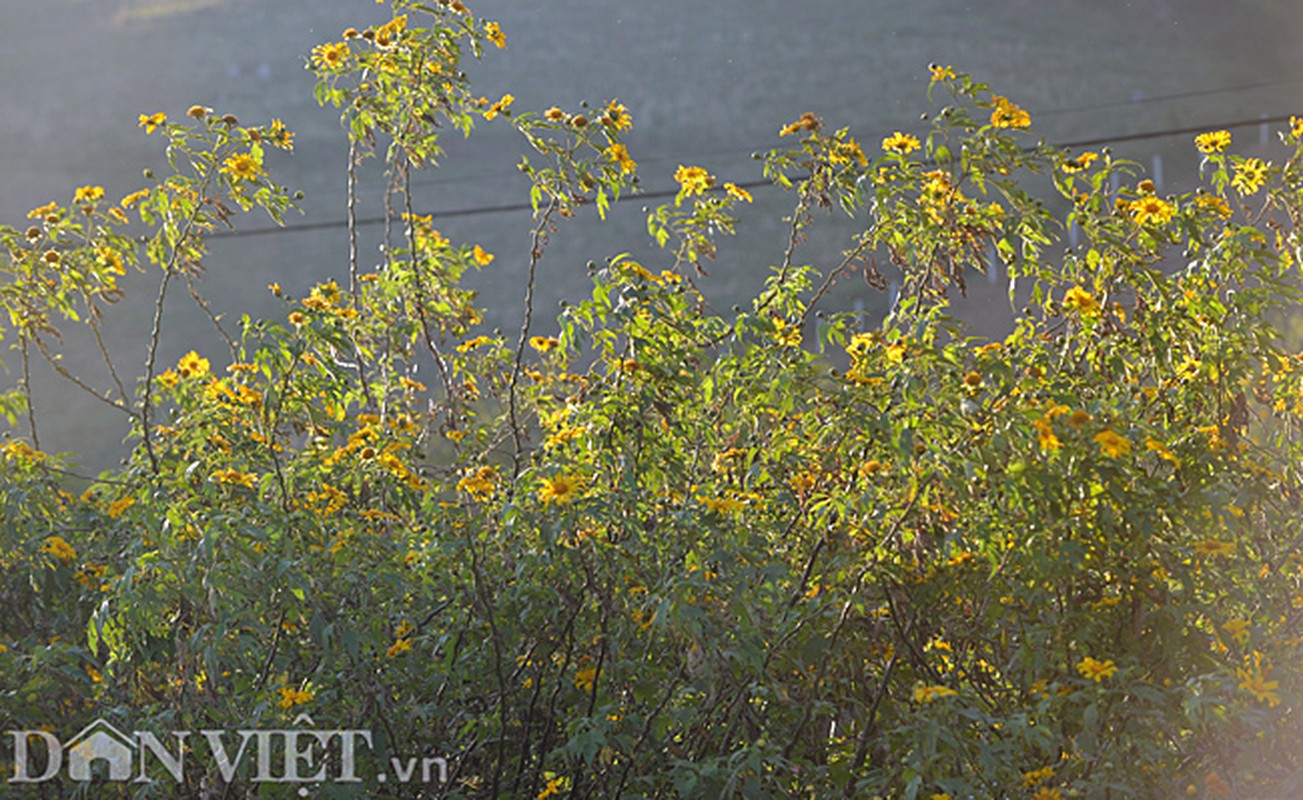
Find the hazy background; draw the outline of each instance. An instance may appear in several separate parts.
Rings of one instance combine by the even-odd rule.
[[[1068,142],[1303,113],[1303,12],[1293,0],[983,0],[979,1],[792,0],[467,0],[476,15],[501,21],[509,46],[468,67],[479,93],[494,98],[510,90],[518,112],[619,98],[635,116],[630,145],[646,191],[670,190],[677,164],[702,164],[722,180],[745,181],[761,177],[751,153],[778,145],[777,129],[807,109],[853,131],[869,153],[895,129],[923,133],[929,61],[972,73],[1030,110],[1036,132],[1052,142]],[[143,186],[142,167],[164,167],[159,141],[137,129],[138,114],[164,111],[177,120],[192,103],[203,103],[252,125],[278,116],[297,134],[295,155],[268,157],[278,181],[305,191],[304,214],[287,222],[327,226],[214,241],[207,263],[206,292],[229,318],[283,314],[264,287],[274,280],[299,297],[314,282],[347,274],[343,220],[345,145],[333,110],[316,108],[303,58],[315,44],[337,39],[344,28],[387,20],[387,9],[367,0],[0,0],[0,110],[0,223],[24,227],[26,211],[53,199],[66,204],[76,186],[101,183],[113,199]],[[470,140],[447,138],[445,165],[415,178],[418,204],[454,242],[481,242],[498,260],[470,282],[479,289],[490,327],[518,324],[528,243],[529,213],[462,213],[526,200],[527,186],[515,168],[524,142],[500,119],[483,125]],[[631,250],[651,268],[663,257],[647,242],[641,200],[620,205],[605,225],[583,218],[562,227],[542,263],[539,326],[548,328],[559,298],[586,290],[584,262]],[[726,241],[702,288],[721,306],[742,300],[756,289],[781,250],[787,195],[769,188],[756,191],[735,240]],[[75,452],[87,472],[112,465],[126,426],[40,368],[35,383],[46,450]],[[119,363],[142,362],[156,274],[133,277],[108,329]],[[1119,143],[1114,151],[1149,165],[1161,158],[1165,193],[1191,188],[1198,165],[1190,134]],[[180,291],[166,309],[164,363],[195,347],[223,361],[214,338]],[[956,308],[980,330],[995,334],[1009,318],[1003,283],[972,276],[970,297]],[[797,261],[824,267],[834,264],[854,224],[836,216],[812,236]],[[883,314],[887,299],[857,281],[839,288],[832,305]],[[84,341],[69,327],[67,362],[97,382],[102,374]],[[1234,130],[1236,152],[1274,152],[1256,125]],[[4,387],[19,379],[17,352],[6,351]],[[266,229],[270,221],[251,216],[238,222],[243,230]],[[379,197],[369,192],[359,215],[377,214]],[[368,240],[363,264],[375,262],[374,240]]]

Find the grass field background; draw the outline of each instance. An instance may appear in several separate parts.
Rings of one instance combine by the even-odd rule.
[[[493,98],[510,90],[522,111],[619,99],[632,110],[636,126],[629,143],[646,191],[671,190],[677,164],[700,164],[724,180],[754,180],[760,172],[750,153],[776,146],[778,128],[808,109],[852,130],[868,151],[893,130],[921,132],[929,61],[971,72],[1031,111],[1037,133],[1055,143],[1303,112],[1303,14],[1290,2],[1000,0],[889,2],[874,0],[718,0],[714,2],[615,0],[479,1],[471,9],[503,24],[509,47],[468,68],[481,93]],[[385,8],[359,0],[9,0],[0,4],[0,68],[8,78],[0,92],[0,164],[4,172],[0,222],[21,227],[27,210],[53,199],[67,202],[76,186],[102,183],[115,198],[142,186],[141,169],[164,166],[159,141],[136,128],[137,115],[161,110],[178,119],[191,103],[205,103],[251,124],[279,116],[297,133],[295,154],[269,162],[281,182],[305,190],[304,214],[290,224],[342,221],[345,146],[333,111],[316,108],[303,58],[313,45],[337,38],[344,27],[382,20]],[[523,141],[501,120],[483,125],[469,141],[449,138],[443,167],[415,178],[419,205],[453,241],[479,242],[498,259],[472,279],[494,327],[518,325],[528,244],[528,213],[490,213],[439,218],[439,213],[522,202],[527,188],[516,169]],[[207,293],[229,319],[283,313],[264,287],[274,280],[299,297],[316,281],[346,274],[346,232],[340,227],[215,241],[207,265]],[[646,240],[642,202],[621,203],[605,225],[585,218],[563,226],[543,261],[539,324],[546,329],[559,299],[586,291],[585,263],[629,250],[653,267],[663,258]],[[741,301],[758,286],[781,249],[787,196],[773,189],[758,191],[735,240],[725,242],[702,287],[721,306]],[[45,449],[75,452],[88,473],[112,465],[126,426],[40,369],[35,382]],[[111,346],[122,363],[142,362],[156,275],[133,277],[109,328]],[[1163,158],[1165,192],[1190,187],[1198,164],[1188,136],[1118,145],[1115,151],[1148,164]],[[217,356],[216,338],[178,292],[167,308],[165,362],[194,347]],[[1009,319],[1003,285],[974,277],[974,291],[955,310],[985,332],[996,333]],[[800,252],[801,263],[833,264],[855,222],[831,217]],[[858,282],[840,287],[830,306],[883,314],[886,298]],[[66,362],[93,378],[102,375],[87,340],[68,330]],[[1260,147],[1259,131],[1236,131],[1236,150]],[[364,194],[362,216],[379,212],[374,181]],[[18,379],[16,353],[5,352],[6,385]],[[373,230],[367,231],[363,261],[378,261]],[[266,219],[246,218],[244,229],[268,227]]]

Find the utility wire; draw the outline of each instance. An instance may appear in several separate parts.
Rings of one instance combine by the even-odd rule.
[[[1240,128],[1285,122],[1291,119],[1288,114],[1235,121],[1082,139],[1059,143],[1058,147],[1067,149],[1147,140],[1200,133],[1212,130]],[[340,220],[216,232],[209,235],[207,239],[240,238],[314,231],[347,227],[347,223]],[[468,207],[433,212],[440,218],[488,215],[532,210],[532,205],[526,202]],[[677,196],[678,189],[653,191],[622,195],[612,203],[660,199]],[[737,181],[736,186],[747,189],[771,187],[773,183],[767,180]],[[387,220],[383,215],[356,219],[357,227],[382,224]]]

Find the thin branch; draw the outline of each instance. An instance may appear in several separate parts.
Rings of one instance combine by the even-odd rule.
[[[542,256],[552,215],[560,208],[560,198],[556,193],[552,193],[548,204],[531,235],[531,246],[524,306],[524,316],[517,344],[508,391],[509,418],[515,447],[512,458],[513,464],[513,481],[519,475],[521,455],[524,449],[517,407],[517,387],[522,368],[523,357],[532,323],[533,307],[537,265]]]

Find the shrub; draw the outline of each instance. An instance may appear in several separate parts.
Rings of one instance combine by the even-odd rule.
[[[1209,186],[1192,194],[1160,197],[1134,163],[1027,142],[1031,116],[1012,101],[948,67],[933,67],[932,89],[948,101],[924,140],[897,133],[875,149],[807,114],[783,128],[764,175],[791,194],[790,243],[752,302],[731,315],[710,308],[698,291],[716,238],[733,232],[751,196],[702,167],[680,165],[677,198],[648,215],[662,263],[645,265],[620,255],[593,266],[591,293],[545,325],[531,307],[538,267],[550,237],[588,204],[603,212],[629,188],[637,166],[622,140],[633,115],[617,101],[598,108],[515,114],[511,97],[476,99],[459,67],[464,55],[505,44],[496,24],[459,4],[394,1],[393,20],[313,50],[319,100],[339,107],[357,168],[372,154],[388,175],[393,223],[402,229],[377,273],[359,271],[317,284],[306,298],[273,287],[285,317],[243,322],[221,355],[190,353],[173,366],[158,363],[165,297],[182,284],[209,313],[196,286],[206,233],[262,207],[278,220],[294,199],[270,179],[264,149],[293,146],[281,123],[247,127],[202,106],[187,121],[142,114],[141,127],[166,139],[175,172],[112,204],[98,186],[77,189],[72,203],[33,209],[30,230],[2,229],[6,283],[0,292],[22,360],[45,358],[67,379],[118,409],[134,426],[129,460],[78,496],[66,492],[64,464],[41,450],[25,381],[5,396],[10,415],[26,417],[31,437],[1,447],[0,714],[7,730],[57,724],[64,738],[96,719],[164,738],[169,731],[370,730],[358,784],[336,771],[297,782],[251,755],[231,776],[191,756],[182,777],[122,785],[133,796],[754,797],[1288,797],[1300,790],[1302,358],[1271,323],[1296,302],[1303,122],[1281,135],[1289,157],[1280,164],[1235,155],[1222,132],[1198,138]],[[516,336],[481,333],[474,295],[460,285],[466,269],[493,268],[482,247],[452,243],[411,206],[410,172],[435,163],[444,126],[468,132],[477,118],[509,118],[532,152],[522,163],[534,207],[524,321]],[[129,214],[150,227],[144,257],[159,278],[149,354],[136,382],[115,363],[107,391],[61,367],[57,329],[80,322],[97,334],[121,274],[141,261]],[[947,316],[947,297],[996,254],[1012,278],[1013,330],[1003,340],[979,341]],[[819,305],[836,280],[855,275],[884,284],[881,268],[900,272],[901,290],[889,316],[875,325]],[[799,243],[825,207],[865,220],[840,262],[825,270],[802,264]],[[1049,176],[1084,242],[1059,257],[1060,222],[1025,188],[1030,175]],[[447,782],[403,782],[390,757],[447,757]],[[300,777],[341,748],[322,739],[298,766]],[[9,791],[74,792],[64,773]]]

